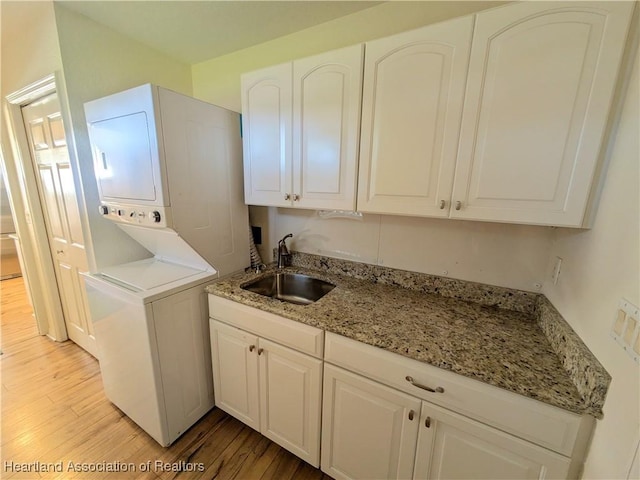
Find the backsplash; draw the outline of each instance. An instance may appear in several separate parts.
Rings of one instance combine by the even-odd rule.
[[[443,277],[439,276],[344,260],[299,252],[292,252],[292,265],[333,273],[346,275],[371,282],[397,286],[430,294],[437,294],[443,296],[477,303],[488,306],[531,314],[535,313],[538,294],[524,291]]]
[[[265,258],[280,238],[289,233],[295,234],[288,244],[295,251],[404,270],[533,292],[537,293],[550,273],[547,269],[554,230],[548,227],[443,219],[366,214],[359,220],[347,218],[323,218],[312,210],[265,207],[250,207],[253,224],[263,227],[263,253]]]

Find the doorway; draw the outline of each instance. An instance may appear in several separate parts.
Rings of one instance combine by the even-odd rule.
[[[78,197],[76,191],[63,118],[53,76],[47,87],[20,99],[7,97],[12,106],[13,133],[20,148],[24,188],[31,201],[28,223],[32,223],[33,230],[40,227],[40,235],[34,235],[33,242],[36,257],[39,251],[41,263],[34,270],[44,269],[43,260],[53,264],[53,274],[41,282],[41,287],[50,291],[50,305],[57,302],[62,314],[66,335],[60,325],[53,327],[63,331],[61,335],[52,336],[57,340],[69,338],[92,355],[97,356],[97,349],[88,311],[86,296],[80,274],[89,270]],[[37,208],[41,213],[40,222],[33,213]]]

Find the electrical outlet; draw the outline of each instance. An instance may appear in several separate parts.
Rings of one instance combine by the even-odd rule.
[[[622,297],[619,303],[611,331],[611,335],[636,362],[640,364],[640,309]]]
[[[254,240],[255,245],[261,245],[262,243],[262,228],[258,226],[250,226],[251,230]]]
[[[560,274],[562,262],[562,258],[560,257],[556,257],[556,259],[552,275],[553,284],[555,285],[558,283],[558,279]]]

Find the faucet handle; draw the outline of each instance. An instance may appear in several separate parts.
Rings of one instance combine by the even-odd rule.
[[[290,261],[291,255],[288,250],[286,244],[286,239],[290,238],[294,235],[290,233],[284,237],[278,242],[277,257],[277,268],[282,268],[290,265]]]
[[[286,249],[286,246],[285,240],[288,238],[292,238],[294,234],[290,233],[286,235],[278,242],[279,246],[282,245],[284,245]]]

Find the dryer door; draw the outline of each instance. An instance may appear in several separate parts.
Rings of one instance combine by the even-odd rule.
[[[118,202],[137,205],[148,205],[167,206],[169,202],[167,193],[163,187],[163,156],[161,148],[161,138],[158,138],[154,106],[157,94],[154,86],[144,85],[139,87],[86,103],[85,109],[93,155],[95,175],[99,187],[101,202]]]
[[[154,202],[157,198],[153,168],[153,158],[152,151],[158,149],[149,143],[149,124],[146,111],[96,122],[91,125],[90,134],[94,153],[96,177],[99,184],[103,199],[114,199],[131,202],[137,200]]]

